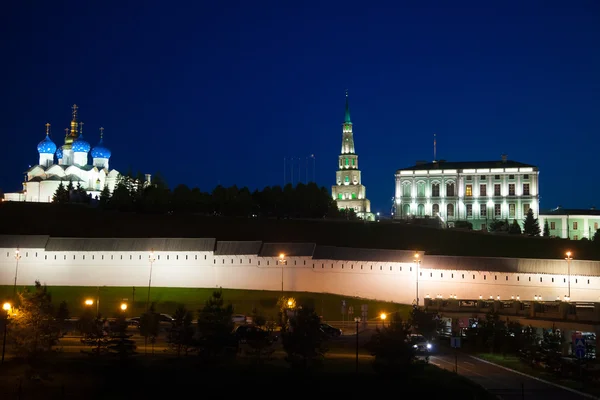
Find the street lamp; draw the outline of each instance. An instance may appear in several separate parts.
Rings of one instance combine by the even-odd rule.
[[[421,261],[419,253],[415,253],[414,258],[414,260],[416,264],[416,303],[418,307],[419,305],[419,267],[421,263]]]
[[[128,306],[126,303],[121,303],[120,308],[122,312],[123,310],[123,312],[127,310]]]
[[[573,258],[571,257],[572,255],[571,251],[567,251],[565,260],[567,261],[568,273],[568,292],[567,297],[571,298],[570,287],[571,278],[570,276],[571,272],[570,266]]]
[[[15,251],[16,266],[15,273],[14,282],[13,297],[16,296],[16,291],[17,279],[18,273],[19,261],[21,258],[20,251],[18,247]]]
[[[287,264],[287,260],[285,258],[285,254],[283,253],[282,252],[279,256],[279,263],[281,266],[281,290],[283,293],[284,287],[284,272],[283,265],[285,265]]]
[[[386,312],[385,314],[384,312],[380,314],[380,318],[382,321],[382,327],[385,327],[385,321],[387,317]]]
[[[152,249],[149,255],[150,270],[149,275],[149,281],[147,298],[147,302],[146,307],[148,313],[149,307],[150,296],[151,282],[152,276],[153,264],[156,260]]]
[[[0,363],[4,363],[7,334],[7,330],[8,320],[9,314],[12,307],[10,303],[9,304],[8,302],[3,304],[3,310],[5,314],[4,321],[4,328],[3,339],[2,354]]]
[[[86,306],[90,306],[93,305],[94,301],[90,299],[86,299],[84,303]]]

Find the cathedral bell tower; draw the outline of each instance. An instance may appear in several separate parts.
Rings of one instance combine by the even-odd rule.
[[[351,121],[349,106],[348,91],[346,91],[346,97],[344,121],[342,125],[342,136],[341,153],[338,157],[338,169],[336,173],[336,185],[332,186],[332,195],[340,210],[351,210],[355,212],[359,218],[370,220],[374,220],[374,216],[371,212],[370,207],[370,201],[366,199],[366,187],[362,185],[361,176],[361,172],[358,168],[358,156],[355,152],[355,147],[353,135],[353,125]]]

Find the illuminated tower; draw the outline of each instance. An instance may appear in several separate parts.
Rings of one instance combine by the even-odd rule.
[[[45,167],[49,167],[53,164],[54,160],[54,155],[57,149],[56,144],[51,140],[49,136],[50,124],[46,122],[46,138],[37,145],[37,149],[39,154],[39,165]]]
[[[332,195],[340,210],[353,210],[359,218],[370,220],[375,219],[370,209],[370,202],[366,197],[366,188],[361,181],[361,172],[358,168],[358,156],[355,152],[355,147],[353,135],[353,125],[351,121],[349,107],[348,93],[346,90],[345,118],[342,127],[342,138],[341,153],[338,157],[338,169],[336,173],[336,185],[332,186]]]
[[[78,137],[78,130],[77,113],[78,107],[75,103],[72,107],[72,120],[70,124],[70,129],[66,129],[65,143],[62,147],[62,160],[61,165],[74,165],[74,160],[73,143]]]

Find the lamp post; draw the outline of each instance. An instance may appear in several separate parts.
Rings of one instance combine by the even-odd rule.
[[[414,258],[416,265],[416,302],[417,308],[419,305],[419,269],[421,262],[420,256],[419,253],[415,253]]]
[[[380,314],[380,318],[382,321],[382,328],[386,327],[385,326],[385,321],[387,317],[386,313],[382,313]]]
[[[360,317],[356,317],[355,316],[354,321],[356,325],[356,373],[358,373],[359,365],[359,323],[361,322],[361,318]]]
[[[147,313],[149,309],[151,283],[152,276],[153,264],[155,261],[154,251],[152,250],[149,255],[150,270],[149,275],[149,281],[147,298],[146,311]]]
[[[15,273],[14,282],[13,297],[17,296],[16,295],[16,291],[17,279],[18,273],[19,261],[21,258],[20,251],[18,247],[15,251],[16,266]]]
[[[282,252],[279,256],[279,263],[281,266],[281,291],[283,294],[284,286],[284,272],[283,265],[285,265],[287,264],[287,260],[285,258],[285,254],[283,253]]]
[[[568,273],[568,292],[567,297],[570,298],[571,296],[570,289],[571,275],[570,268],[571,262],[573,258],[571,257],[572,255],[571,251],[567,251],[565,260],[567,261]]]
[[[7,335],[7,331],[8,319],[11,308],[11,304],[9,303],[4,303],[3,306],[3,311],[5,312],[4,325],[3,341],[2,350],[2,354],[0,363],[4,363],[5,353]]]

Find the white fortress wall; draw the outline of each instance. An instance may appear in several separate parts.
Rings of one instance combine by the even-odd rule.
[[[411,304],[416,298],[417,266],[419,270],[419,296],[421,304],[428,294],[430,298],[455,296],[460,299],[498,298],[505,300],[518,297],[522,300],[533,300],[536,295],[550,302],[567,294],[567,265],[565,260],[529,260],[521,259],[431,256],[420,253],[421,263],[418,267],[412,251],[339,248],[306,243],[218,242],[213,239],[79,239],[67,238],[0,236],[0,285],[13,285],[16,267],[15,250],[19,248],[17,286],[31,285],[36,279],[50,286],[147,286],[150,273],[150,255],[153,248],[152,287],[215,287],[280,291],[282,283],[285,291],[322,292],[399,302]],[[600,301],[600,262],[571,261],[571,299],[575,301]],[[284,253],[284,264],[279,258]]]

